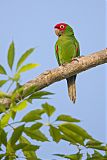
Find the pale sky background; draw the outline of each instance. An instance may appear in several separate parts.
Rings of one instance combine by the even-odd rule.
[[[31,55],[27,62],[33,62],[41,64],[38,68],[29,72],[24,74],[21,82],[22,84],[27,81],[32,79],[44,71],[50,69],[54,68],[58,66],[55,56],[54,51],[54,45],[57,39],[56,35],[54,33],[54,25],[60,22],[65,22],[69,24],[74,29],[75,35],[80,43],[81,55],[87,55],[88,53],[92,53],[106,48],[105,35],[105,0],[80,0],[82,1],[75,0],[53,0],[55,1],[45,0],[0,0],[0,63],[7,67],[6,59],[8,46],[13,39],[16,47],[16,60],[21,56],[24,51],[32,47],[36,47],[35,53]],[[105,64],[87,71],[82,73],[77,76],[77,101],[75,105],[72,104],[67,94],[67,88],[65,80],[55,83],[44,90],[50,91],[55,93],[50,100],[46,101],[49,103],[57,108],[56,115],[61,114],[68,114],[83,121],[79,124],[83,127],[95,138],[102,141],[106,140],[106,87],[106,73]],[[52,158],[51,154],[58,153],[66,153],[71,154],[71,148],[66,143],[62,142],[58,144],[52,143],[44,144],[39,153],[40,157],[45,160],[51,160]],[[47,100],[42,101],[35,101],[33,108],[39,107],[41,103]],[[9,69],[6,70],[10,73]],[[30,109],[28,106],[27,110]]]

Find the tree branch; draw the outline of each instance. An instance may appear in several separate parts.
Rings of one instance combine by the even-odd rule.
[[[74,75],[82,72],[89,69],[105,63],[107,63],[107,49],[105,49],[100,51],[99,51],[95,53],[82,57],[78,58],[79,61],[72,61],[72,62],[51,70],[46,71],[41,74],[33,80],[29,81],[23,85],[23,91],[22,96],[24,99],[27,95],[28,97],[29,90],[32,90],[32,92],[38,91],[58,81],[65,79]],[[0,100],[0,104],[5,105],[5,108],[9,108],[10,104],[11,104],[11,100],[7,98],[1,98]],[[16,100],[16,102],[19,97],[17,95]],[[32,89],[33,87],[33,91]],[[31,92],[30,93],[31,95]]]

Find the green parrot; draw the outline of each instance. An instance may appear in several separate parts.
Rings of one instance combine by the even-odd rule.
[[[66,63],[70,63],[70,62],[76,59],[74,58],[80,56],[80,51],[79,44],[77,40],[74,35],[73,29],[67,24],[63,23],[58,23],[60,24],[55,25],[54,30],[55,28],[55,32],[58,37],[58,39],[55,45],[55,53],[57,61],[59,65],[62,65]],[[73,102],[74,104],[76,100],[76,85],[75,83],[76,79],[76,75],[73,76],[68,78],[67,77],[68,93],[68,94],[70,98]]]

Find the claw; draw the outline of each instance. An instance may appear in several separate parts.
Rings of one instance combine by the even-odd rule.
[[[79,56],[71,59],[73,60],[71,62],[75,61],[79,62],[79,59],[85,56]]]
[[[77,57],[74,58],[73,57],[71,62],[77,61],[78,62],[79,62],[79,58]]]
[[[60,65],[64,66],[69,63],[66,62]]]

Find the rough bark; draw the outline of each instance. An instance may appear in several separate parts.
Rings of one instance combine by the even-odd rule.
[[[58,81],[65,79],[74,75],[80,73],[89,69],[105,63],[107,63],[107,49],[105,49],[100,51],[99,51],[92,54],[86,55],[88,56],[79,57],[78,60],[75,60],[70,63],[64,65],[54,69],[50,70],[44,72],[34,79],[30,81],[29,81],[23,85],[23,92],[22,97],[24,98],[29,95],[27,93],[31,88],[35,88],[35,91],[38,91]],[[0,104],[6,105],[4,106],[8,109],[11,103],[11,100],[7,98],[1,98],[0,100]],[[16,100],[16,102],[19,97],[17,95]],[[33,91],[34,93],[34,90]]]

